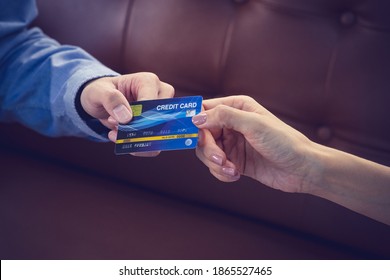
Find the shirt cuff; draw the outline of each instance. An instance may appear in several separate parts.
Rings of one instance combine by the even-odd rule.
[[[77,98],[79,98],[84,85],[90,81],[103,77],[114,76],[118,76],[118,73],[99,63],[94,62],[88,67],[84,67],[76,71],[67,82],[64,95],[65,110],[66,114],[77,130],[79,130],[80,135],[95,141],[101,141],[108,142],[108,129],[100,123],[100,121],[89,116],[84,110],[80,111],[80,108],[77,108]]]

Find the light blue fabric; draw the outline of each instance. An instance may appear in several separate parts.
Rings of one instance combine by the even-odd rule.
[[[85,137],[102,141],[107,140],[106,135],[98,135],[81,119],[75,108],[75,98],[78,91],[83,84],[98,77],[119,75],[117,73],[106,67],[80,48],[67,45],[62,45],[47,36],[38,28],[28,29],[27,27],[36,16],[37,12],[35,0],[0,0],[0,122],[18,122],[38,132],[48,136],[63,136],[68,135]]]

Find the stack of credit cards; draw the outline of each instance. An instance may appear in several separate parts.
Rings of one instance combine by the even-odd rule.
[[[128,124],[119,124],[117,138],[115,148],[115,154],[119,155],[137,152],[142,152],[172,150],[191,149],[197,147],[198,137],[198,129],[192,122],[192,117],[201,112],[202,103],[202,96],[189,96],[176,98],[140,101],[134,102],[130,105],[134,116]]]

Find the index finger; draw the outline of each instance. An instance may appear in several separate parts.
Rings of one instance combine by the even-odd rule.
[[[138,92],[136,92],[136,100],[138,101],[149,100],[157,99],[172,98],[174,95],[174,88],[170,84],[163,82],[159,80],[154,80],[156,81],[151,81],[145,82],[140,85],[138,89]]]
[[[203,105],[205,110],[213,109],[219,105],[223,105],[244,111],[251,112],[258,112],[256,113],[269,112],[255,100],[251,97],[244,95],[234,95],[232,96],[223,97],[219,98],[209,99],[203,101]]]

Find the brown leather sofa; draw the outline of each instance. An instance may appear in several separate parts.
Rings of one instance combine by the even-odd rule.
[[[390,257],[390,227],[319,198],[301,194],[288,194],[268,188],[248,178],[230,184],[218,182],[196,157],[193,150],[165,152],[155,159],[113,155],[113,143],[93,143],[83,139],[67,138],[49,139],[16,124],[1,124],[0,255],[2,259],[301,259],[381,259]],[[235,94],[247,94],[315,141],[386,165],[390,165],[390,120],[388,116],[390,100],[390,2],[385,0],[246,0],[70,0],[66,1],[38,0],[40,16],[34,23],[60,42],[82,46],[107,65],[122,73],[145,71],[153,72],[176,88],[176,96],[201,95],[206,98]]]

